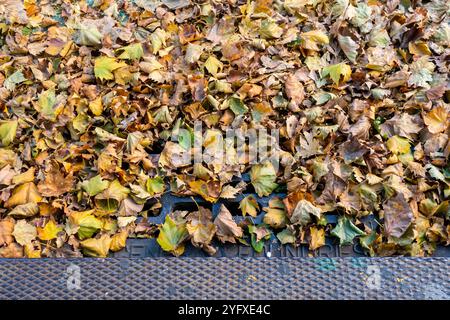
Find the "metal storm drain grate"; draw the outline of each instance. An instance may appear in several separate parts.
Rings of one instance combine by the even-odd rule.
[[[241,244],[224,244],[214,240],[212,244],[218,249],[214,257],[239,257],[243,258],[252,257],[323,257],[327,258],[338,257],[366,257],[366,253],[359,243],[355,241],[352,245],[341,246],[335,237],[326,237],[325,245],[314,251],[309,250],[309,246],[305,244],[294,246],[290,244],[282,245],[273,232],[270,240],[266,241],[262,252],[258,253],[252,247]],[[287,195],[283,193],[274,193],[266,197],[260,197],[253,192],[242,194],[233,199],[221,199],[217,202],[212,204],[199,197],[179,197],[169,193],[164,194],[161,199],[162,209],[158,216],[148,218],[149,223],[160,224],[164,223],[166,215],[176,210],[197,211],[198,205],[212,210],[213,220],[218,215],[222,204],[226,206],[233,216],[234,220],[238,223],[245,219],[241,214],[239,204],[243,198],[249,195],[254,196],[260,208],[268,207],[270,200],[275,197],[283,198]],[[119,252],[111,253],[110,257],[121,258],[168,257],[172,257],[170,253],[163,251],[154,238],[148,239],[135,239],[129,238],[125,248]],[[211,257],[206,252],[187,243],[183,257]],[[373,230],[378,230],[379,225],[374,216],[370,215],[359,220]],[[433,257],[450,257],[450,246],[445,247],[441,246],[434,252]],[[255,225],[263,222],[265,213],[262,209],[256,217],[251,217]],[[326,217],[328,223],[334,226],[338,220],[338,215],[329,213]],[[249,182],[249,175],[243,175],[242,181]]]

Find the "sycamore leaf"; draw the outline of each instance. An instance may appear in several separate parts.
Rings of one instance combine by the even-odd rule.
[[[21,185],[15,188],[11,196],[5,203],[5,207],[7,208],[29,203],[36,203],[41,202],[42,198],[36,186],[33,182],[29,182]]]
[[[263,222],[268,225],[275,229],[279,229],[285,227],[288,221],[286,215],[286,209],[284,204],[282,200],[274,196],[269,202],[269,207],[262,209],[267,212],[264,216]]]
[[[94,196],[98,194],[108,188],[109,184],[109,181],[103,180],[102,179],[100,175],[98,175],[86,181],[83,181],[81,185],[82,185],[82,187],[90,196]]]
[[[393,153],[396,154],[402,154],[409,153],[410,149],[410,144],[408,140],[408,139],[400,137],[397,135],[390,137],[386,144],[388,149]]]
[[[239,209],[241,209],[242,214],[244,217],[247,213],[248,214],[253,217],[256,217],[259,209],[259,206],[256,199],[253,195],[249,195],[244,198],[240,201]]]
[[[102,114],[103,110],[102,98],[100,96],[89,103],[89,108],[91,111],[95,116],[99,116]]]
[[[111,240],[110,236],[105,234],[106,235],[102,235],[99,239],[93,239],[93,238],[85,240],[80,242],[80,244],[83,249],[84,254],[94,257],[107,257],[112,240]]]
[[[38,227],[37,229],[38,237],[42,240],[51,240],[57,238],[58,233],[62,230],[62,228],[57,226],[53,220],[51,220],[42,228]]]
[[[281,243],[282,244],[291,244],[295,243],[296,239],[294,234],[289,230],[291,229],[284,229],[284,230],[278,233],[277,236],[277,237]]]
[[[158,243],[164,251],[170,252],[176,256],[180,256],[184,251],[184,240],[186,240],[189,235],[188,231],[184,223],[177,223],[167,214],[164,224],[160,228],[160,232],[157,238]]]
[[[50,89],[45,91],[44,91],[40,94],[38,102],[39,112],[43,114],[46,117],[52,120],[54,120],[56,116],[56,101],[57,101],[54,89]]]
[[[143,48],[141,43],[134,43],[136,44],[131,44],[125,47],[120,48],[115,51],[118,52],[123,52],[119,55],[118,59],[134,60],[138,60],[142,57],[144,53]]]
[[[283,30],[276,22],[268,20],[262,20],[261,25],[258,31],[262,38],[268,39],[279,38],[283,34]]]
[[[270,195],[273,191],[273,190],[279,186],[275,183],[276,179],[276,172],[271,162],[264,162],[266,163],[253,165],[250,172],[250,176],[251,182],[257,194],[261,197]]]
[[[14,232],[11,234],[15,237],[16,242],[23,246],[27,244],[31,244],[31,240],[32,241],[36,238],[37,234],[37,232],[36,227],[30,224],[25,220],[19,220],[16,224],[14,228]]]
[[[3,84],[3,85],[7,90],[11,91],[15,90],[17,84],[19,84],[27,80],[21,71],[16,71],[7,78],[6,79]]]
[[[248,229],[251,236],[251,244],[253,248],[256,252],[260,253],[263,251],[264,247],[264,242],[270,238],[271,233],[267,228],[266,226],[262,225],[257,226],[253,225],[248,225]]]
[[[151,34],[150,39],[150,40],[152,44],[153,52],[151,53],[156,54],[157,54],[160,49],[164,46],[166,45],[166,37],[167,35],[165,31],[160,28],[158,28]]]
[[[310,237],[309,246],[310,250],[315,250],[319,248],[320,247],[325,245],[325,230],[323,229],[319,229],[315,227],[310,227]]]
[[[320,49],[318,45],[321,44],[327,44],[329,43],[329,39],[328,37],[323,31],[319,30],[312,30],[312,31],[301,33],[300,35],[302,42],[302,46],[306,49],[315,51],[319,51]]]
[[[18,175],[14,176],[12,180],[13,184],[21,184],[34,181],[35,175],[35,169],[36,168],[32,167],[25,172]]]
[[[230,109],[237,115],[239,115],[247,113],[249,109],[248,108],[242,101],[241,99],[233,97],[231,97],[228,102],[229,104]]]
[[[351,67],[347,64],[342,62],[337,64],[331,65],[324,68],[323,67],[322,73],[322,77],[330,76],[330,77],[336,85],[338,85],[340,81],[340,80],[342,76],[342,83],[343,83],[347,82],[350,78],[352,71],[351,72]]]
[[[402,193],[398,193],[395,197],[391,198],[383,205],[385,222],[385,231],[388,236],[399,238],[404,234],[414,220],[414,214],[409,204],[405,198]]]
[[[447,120],[449,116],[449,113],[444,106],[438,106],[424,116],[424,121],[427,126],[429,131],[434,134],[435,134],[439,133],[443,131],[448,127],[449,123]],[[1,133],[0,131],[0,135],[1,137]]]
[[[8,245],[14,241],[13,235],[12,235],[15,227],[14,220],[10,218],[0,220],[0,246],[7,245]]]
[[[28,203],[16,206],[12,211],[8,213],[8,215],[17,218],[25,218],[34,216],[39,213],[39,206],[35,203],[30,202],[32,203]]]
[[[240,238],[243,236],[243,232],[242,228],[237,225],[228,209],[222,203],[221,205],[219,213],[213,223],[217,226],[216,234],[219,240],[223,243],[228,242],[232,243],[236,243],[236,238]]]
[[[12,120],[8,121],[0,121],[0,140],[3,146],[7,146],[11,143],[12,143],[16,136],[17,129],[18,125],[18,121],[16,120]]]
[[[94,70],[95,77],[99,78],[101,80],[110,80],[114,79],[113,71],[119,68],[128,66],[123,62],[117,62],[116,58],[114,58],[102,56],[95,59]]]
[[[127,226],[136,221],[137,217],[133,216],[129,217],[118,217],[117,220],[118,226],[119,228],[123,228]]]
[[[206,181],[199,179],[200,180],[189,181],[188,185],[191,190],[192,191],[197,194],[201,196],[206,200],[210,202],[215,203],[218,199],[220,195],[220,182],[218,181]]]
[[[98,208],[106,212],[114,212],[118,208],[120,203],[126,198],[131,190],[125,187],[120,184],[121,183],[117,179],[112,182],[109,185],[105,190],[95,196],[95,202]]]
[[[292,224],[299,224],[303,226],[307,225],[308,224],[312,221],[312,216],[314,216],[319,219],[320,219],[322,214],[322,210],[319,208],[313,205],[310,201],[306,200],[300,200],[297,204],[290,217],[290,220]]]
[[[124,230],[122,230],[122,231],[112,236],[110,246],[110,250],[114,252],[120,251],[121,249],[125,248],[126,244],[126,240],[128,236],[128,231]]]
[[[211,57],[210,55],[206,61],[205,60],[204,66],[208,71],[208,72],[214,76],[221,70],[223,69],[223,63],[220,61],[215,57],[211,55]]]
[[[78,228],[78,236],[81,240],[92,237],[94,233],[101,229],[103,225],[102,221],[97,218],[92,214],[95,210],[87,210],[89,211],[76,212],[72,212],[69,216],[69,222],[72,228]]]
[[[212,255],[216,252],[216,249],[210,245],[211,242],[217,230],[217,226],[213,223],[212,218],[212,214],[210,210],[199,206],[199,210],[195,212],[189,214],[187,218],[187,222],[186,227],[190,235],[192,244],[197,247],[203,248],[204,250]]]
[[[147,192],[152,196],[156,195],[154,194],[159,194],[163,193],[165,189],[165,185],[164,180],[162,177],[155,177],[153,178],[149,178],[146,183]]]
[[[187,63],[193,63],[198,61],[203,51],[203,47],[200,45],[189,43],[188,44],[186,49],[186,53],[184,58]]]
[[[77,34],[75,35],[74,40],[77,44],[87,46],[97,46],[101,45],[101,43],[103,36],[98,30],[96,26],[91,26],[80,25],[80,28]]]
[[[354,225],[350,219],[346,216],[342,217],[340,217],[336,226],[332,231],[331,229],[331,235],[335,236],[339,238],[340,245],[349,245],[353,243],[353,239],[357,236],[362,236],[367,234],[361,230]]]
[[[65,176],[60,168],[56,165],[52,165],[48,172],[45,173],[45,180],[40,182],[38,185],[38,189],[41,195],[48,197],[59,196],[67,192],[69,192],[73,189],[74,179],[72,172]]]
[[[341,48],[347,57],[351,62],[355,63],[357,55],[357,51],[359,47],[359,46],[351,37],[347,36],[338,35],[338,42]]]

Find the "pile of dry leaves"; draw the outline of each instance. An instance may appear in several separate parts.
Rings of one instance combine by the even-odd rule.
[[[211,254],[217,250],[211,241],[251,243],[256,250],[274,233],[282,243],[307,244],[314,250],[325,244],[325,236],[335,237],[343,245],[358,241],[372,255],[425,255],[450,242],[450,212],[449,119],[450,3],[445,0],[422,1],[408,0],[336,0],[80,0],[0,0],[0,257],[105,256],[124,247],[127,237],[155,237],[163,249],[180,256],[187,241]],[[224,163],[206,162],[194,164],[181,155],[216,154],[220,135],[228,129],[263,129],[279,129],[279,144],[270,150],[281,159],[278,170],[269,162],[250,164],[248,158]],[[199,195],[209,202],[237,197],[249,188],[260,197],[279,191],[287,192],[285,199],[273,198],[267,208],[260,208],[253,194],[242,199],[239,208],[248,219],[238,225],[225,205],[215,218],[209,209],[200,206],[196,212],[176,211],[167,216],[163,225],[153,225],[145,218],[159,214],[161,195],[168,191],[181,196]],[[202,121],[204,142],[200,149],[192,147],[194,121]],[[372,214],[381,225],[373,231],[360,220]],[[250,184],[231,182],[243,173],[250,173]],[[253,225],[251,217],[266,211],[263,224]],[[338,224],[332,226],[326,219],[329,214],[339,214]]]

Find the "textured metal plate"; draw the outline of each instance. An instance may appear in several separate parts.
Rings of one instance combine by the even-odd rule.
[[[0,260],[0,299],[215,299],[450,299],[450,260],[445,258],[396,258],[186,258],[102,259],[9,259]]]

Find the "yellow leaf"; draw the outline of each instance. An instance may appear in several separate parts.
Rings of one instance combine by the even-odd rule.
[[[122,231],[116,234],[112,237],[110,246],[110,250],[115,252],[120,250],[124,248],[126,245],[126,240],[128,236],[128,232],[125,230]]]
[[[244,217],[247,213],[248,214],[253,217],[256,217],[259,209],[259,206],[256,199],[253,195],[249,195],[241,200],[239,207],[239,209],[241,209],[242,214]]]
[[[116,58],[106,57],[100,57],[95,60],[94,70],[95,76],[101,80],[110,80],[114,79],[114,76],[112,72],[113,71],[119,68],[127,66],[127,64],[123,62],[117,62]]]
[[[13,120],[9,121],[0,121],[0,140],[3,146],[8,146],[14,139],[15,138],[18,125],[18,121],[16,120]]]
[[[33,181],[35,176],[35,169],[36,168],[32,167],[25,172],[21,174],[14,176],[12,180],[13,184],[20,184]]]
[[[95,116],[99,116],[102,114],[103,110],[102,98],[100,97],[97,98],[89,103],[89,108],[91,111]]]
[[[424,121],[427,126],[429,131],[434,134],[439,133],[443,131],[447,128],[448,124],[447,118],[448,118],[449,113],[444,106],[439,106],[439,107],[435,107],[431,112],[427,113],[424,117]]]
[[[337,64],[331,65],[324,68],[323,67],[322,73],[322,77],[329,75],[330,77],[337,86],[340,82],[341,76],[343,84],[349,80],[352,73],[351,68],[348,64],[344,63],[339,63]]]
[[[310,250],[315,250],[320,247],[324,245],[325,245],[325,233],[324,229],[318,229],[315,227],[311,227],[310,230],[311,236],[309,246]]]
[[[191,181],[188,183],[191,190],[192,191],[201,196],[206,200],[210,202],[215,203],[218,199],[220,195],[221,190],[220,186],[220,182],[216,181],[212,181],[194,180],[196,181]]]
[[[218,73],[219,70],[222,70],[223,66],[223,63],[213,56],[208,56],[210,57],[206,60],[204,65],[208,72],[214,76]]]
[[[392,153],[397,154],[404,154],[409,152],[410,150],[410,146],[409,141],[405,138],[400,137],[397,135],[395,135],[388,140],[386,144],[389,151],[390,150]]]
[[[51,240],[57,238],[58,233],[63,229],[59,227],[58,227],[53,220],[50,220],[44,227],[44,228],[37,227],[38,237],[42,240],[47,240],[45,241]]]
[[[15,188],[11,196],[5,203],[5,207],[9,208],[15,206],[32,202],[32,203],[36,203],[41,202],[42,198],[36,186],[33,182],[29,182],[19,186]]]
[[[83,249],[83,253],[89,256],[96,257],[105,257],[108,255],[112,240],[109,236],[105,234],[98,239],[93,239],[93,238],[85,240],[80,242],[80,244]]]
[[[281,199],[274,197],[269,202],[269,207],[262,209],[267,212],[264,216],[263,222],[268,225],[276,229],[283,228],[286,226],[287,219],[286,216],[286,211],[285,206]]]
[[[327,44],[329,43],[329,39],[328,37],[323,31],[319,30],[312,30],[312,31],[301,33],[300,35],[302,43],[302,47],[309,50],[318,51],[320,50],[318,44]]]
[[[36,249],[33,244],[26,244],[24,247],[24,252],[26,257],[29,258],[40,258],[41,256],[41,249],[39,244]]]

